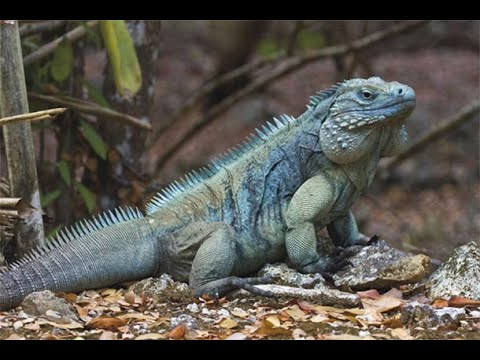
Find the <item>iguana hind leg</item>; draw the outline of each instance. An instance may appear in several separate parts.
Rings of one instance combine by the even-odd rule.
[[[217,298],[222,296],[235,289],[244,289],[261,296],[272,296],[269,292],[255,288],[253,285],[258,284],[263,284],[268,282],[269,278],[240,278],[235,276],[231,276],[235,263],[239,258],[236,245],[239,236],[231,226],[223,223],[213,223],[208,225],[214,228],[203,241],[194,258],[190,274],[189,284],[194,290],[195,296],[201,296],[205,294],[213,298]]]

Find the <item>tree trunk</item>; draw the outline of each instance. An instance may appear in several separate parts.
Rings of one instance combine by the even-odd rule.
[[[34,150],[30,123],[26,122],[4,126],[3,133],[9,178],[11,197],[20,197],[30,204],[34,209],[24,221],[18,223],[15,228],[16,238],[13,253],[6,253],[6,257],[9,261],[16,255],[22,256],[38,245],[44,243],[44,234],[37,175]],[[10,21],[2,20],[0,26],[0,118],[29,112],[27,98],[18,25],[18,21]]]

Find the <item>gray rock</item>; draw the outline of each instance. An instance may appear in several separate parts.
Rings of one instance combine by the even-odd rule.
[[[21,304],[25,313],[30,315],[46,317],[48,320],[62,324],[67,324],[73,321],[80,321],[73,306],[64,299],[58,297],[52,292],[46,289],[45,291],[35,292],[28,295]]]
[[[311,288],[318,283],[325,283],[325,281],[320,274],[302,274],[293,269],[288,267],[285,263],[278,263],[274,264],[267,264],[259,271],[258,276],[262,276],[271,277],[275,283],[292,286],[299,287]]]
[[[384,241],[381,240],[373,245],[363,247],[354,255],[348,259],[354,266],[348,266],[344,269],[336,273],[333,277],[336,286],[358,290],[374,288],[396,287],[400,285],[418,282],[427,275],[430,267],[430,259],[424,255],[410,255],[397,249],[391,247]]]
[[[427,294],[431,299],[440,298],[448,299],[453,296],[460,296],[475,300],[480,300],[480,246],[472,241],[467,244],[455,249],[453,255],[439,268],[432,274],[427,283]]]
[[[325,305],[335,305],[349,307],[353,307],[359,305],[359,299],[357,295],[343,292],[327,287],[323,278],[320,274],[302,274],[282,263],[275,264],[267,264],[259,271],[258,276],[267,276],[272,278],[275,284],[255,285],[258,288],[272,292],[278,296],[287,296],[314,300]]]
[[[192,330],[198,328],[198,325],[196,319],[189,315],[185,314],[182,314],[177,317],[172,317],[170,320],[170,329],[173,329],[182,324],[188,329]]]
[[[459,326],[461,320],[465,319],[466,313],[464,308],[458,308],[448,307],[437,309],[429,305],[416,302],[412,302],[401,308],[401,320],[404,325],[409,326],[418,326],[426,328],[438,327],[440,326],[444,327],[451,326]]]
[[[174,281],[170,275],[164,274],[157,278],[146,278],[130,286],[128,290],[139,296],[143,294],[148,297],[153,299],[154,303],[175,301],[176,302],[185,299],[191,299],[192,293],[187,284]]]
[[[296,287],[270,284],[262,285],[255,285],[255,287],[272,292],[278,296],[286,296],[304,299],[314,300],[320,304],[325,305],[330,305],[348,307],[354,307],[358,305],[360,301],[357,295],[340,291],[335,289],[331,289],[319,282],[314,289],[307,289]]]

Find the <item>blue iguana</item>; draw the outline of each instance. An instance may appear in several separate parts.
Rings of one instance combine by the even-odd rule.
[[[335,245],[343,247],[364,243],[366,236],[360,234],[350,208],[354,202],[372,181],[380,157],[395,155],[404,148],[407,141],[405,120],[415,108],[415,94],[412,88],[397,82],[385,82],[377,76],[367,79],[353,79],[342,82],[312,96],[305,112],[297,118],[284,115],[258,129],[241,144],[197,171],[192,171],[157,194],[146,206],[146,215],[133,208],[119,208],[81,222],[62,232],[52,241],[9,266],[0,276],[0,309],[8,309],[18,304],[31,292],[47,289],[54,291],[78,291],[168,273],[176,280],[188,282],[195,295],[220,296],[234,289],[242,288],[261,295],[269,295],[253,285],[266,282],[265,278],[243,277],[255,273],[266,263],[287,260],[301,272],[332,272],[347,265],[346,260],[317,251],[316,229],[326,227]]]

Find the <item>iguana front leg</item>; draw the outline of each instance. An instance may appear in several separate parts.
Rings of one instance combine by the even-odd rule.
[[[354,216],[350,210],[347,214],[334,220],[327,226],[327,230],[330,237],[336,246],[346,247],[359,244],[363,245],[370,239],[364,235],[359,233],[357,225]]]
[[[317,251],[317,240],[315,231],[314,222],[323,218],[328,218],[328,215],[335,201],[335,191],[331,182],[323,175],[318,175],[309,179],[297,190],[292,198],[287,210],[286,215],[287,230],[286,237],[286,247],[289,258],[293,264],[299,271],[308,273],[315,272],[328,272],[333,271],[344,266],[345,264],[336,262],[334,258],[326,256],[320,256]]]

